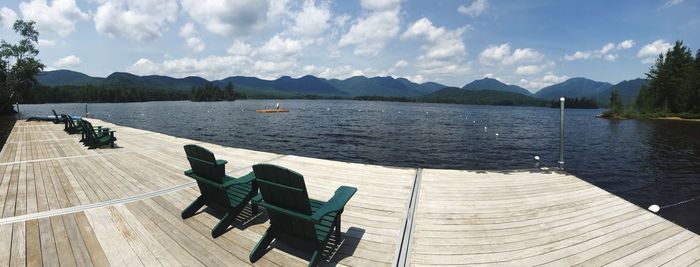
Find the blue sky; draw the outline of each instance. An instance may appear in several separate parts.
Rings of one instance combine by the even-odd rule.
[[[572,77],[583,77],[614,83],[643,76],[655,56],[669,48],[675,40],[682,40],[693,50],[700,49],[700,1],[680,0],[608,1],[538,1],[474,0],[452,1],[365,0],[323,1],[259,0],[87,0],[1,1],[0,6],[0,37],[13,42],[18,38],[11,30],[11,22],[18,18],[36,21],[40,36],[40,59],[51,69],[69,69],[101,77],[117,71],[125,71],[141,75],[155,74],[182,77],[193,75],[216,79],[240,75],[272,79],[285,75],[297,77],[309,74],[327,78],[346,78],[356,75],[405,77],[417,82],[433,81],[454,86],[461,86],[475,79],[490,77],[534,91]]]

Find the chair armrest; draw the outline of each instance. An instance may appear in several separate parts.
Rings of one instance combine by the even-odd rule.
[[[216,160],[216,165],[224,165],[228,163],[226,160]]]
[[[256,177],[255,176],[254,172],[251,172],[247,174],[239,178],[238,178],[227,176],[231,180],[223,184],[222,183],[222,187],[226,187],[237,184],[244,184],[252,182]]]
[[[357,189],[353,187],[341,186],[335,192],[334,196],[327,202],[322,206],[312,215],[312,219],[317,223],[326,215],[333,212],[341,211],[352,196],[356,193]]]
[[[273,205],[267,203],[263,201],[259,201],[261,202],[253,203],[265,208],[269,211],[273,211],[276,212],[281,213],[288,216],[293,217],[310,222],[312,222],[316,223],[312,217],[301,213],[296,212],[286,209]]]

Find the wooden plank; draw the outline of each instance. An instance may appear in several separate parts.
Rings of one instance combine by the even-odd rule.
[[[40,236],[39,231],[39,225],[38,220],[31,220],[25,222],[26,229],[26,266],[42,266],[42,253]]]
[[[41,244],[42,266],[59,266],[58,254],[54,237],[53,229],[50,218],[43,218],[37,220],[39,224],[39,232]]]
[[[55,241],[55,247],[59,266],[76,266],[76,264],[72,251],[69,238],[65,228],[63,220],[61,216],[55,216],[48,218],[51,224],[53,236]]]
[[[89,221],[100,244],[101,244],[105,254],[111,265],[118,266],[143,266],[144,264],[140,260],[138,256],[133,250],[126,239],[120,234],[118,229],[112,220],[108,211],[104,209],[85,210],[84,213]]]
[[[94,266],[107,266],[109,262],[105,253],[103,249],[103,246],[98,240],[92,226],[89,221],[89,220],[84,212],[74,213],[73,216],[80,231],[81,236],[89,253],[91,261]],[[119,247],[114,249],[120,249]]]
[[[105,208],[116,228],[123,238],[133,250],[133,251],[138,257],[143,265],[150,266],[155,266],[160,264],[157,258],[147,246],[155,247],[155,244],[145,244],[142,240],[143,237],[129,227],[125,221],[121,213],[117,210],[115,206],[111,206]],[[138,226],[138,222],[132,222],[133,226]]]
[[[72,251],[72,257],[67,256],[75,261],[75,265],[80,266],[94,266],[90,256],[90,253],[86,245],[86,241],[84,240],[79,227],[75,219],[73,214],[69,214],[56,217],[62,219],[65,230],[69,242],[70,248],[71,253]],[[106,258],[104,263],[107,263]],[[61,260],[63,265],[63,260]],[[61,254],[58,255],[61,257]]]
[[[10,266],[10,261],[12,249],[11,244],[12,246],[12,234],[13,224],[7,224],[3,225],[0,225],[0,266]]]

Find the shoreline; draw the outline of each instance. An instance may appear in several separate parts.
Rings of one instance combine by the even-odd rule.
[[[691,119],[683,118],[675,116],[670,116],[672,117],[658,117],[653,119],[659,120],[663,120],[680,121],[687,121],[696,122],[700,122],[700,119]]]

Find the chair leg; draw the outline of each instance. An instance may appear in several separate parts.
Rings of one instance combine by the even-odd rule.
[[[269,228],[253,249],[250,254],[249,259],[251,263],[254,263],[264,255],[268,246],[270,245],[274,238],[272,233],[271,232]]]
[[[221,220],[213,229],[211,233],[213,238],[217,238],[225,232],[229,226],[233,224],[233,221],[238,213],[231,212],[227,212]]]
[[[308,267],[310,267],[317,266],[320,259],[320,253],[321,249],[317,249],[319,250],[315,250],[307,266]]]
[[[339,213],[337,219],[336,217],[335,234],[335,238],[336,242],[340,243],[341,231],[341,218]]]
[[[200,196],[186,208],[182,211],[181,215],[182,219],[186,219],[194,215],[199,209],[203,207],[204,203],[204,199]]]
[[[259,209],[258,205],[254,204],[251,204],[251,215],[255,215],[259,213]]]

